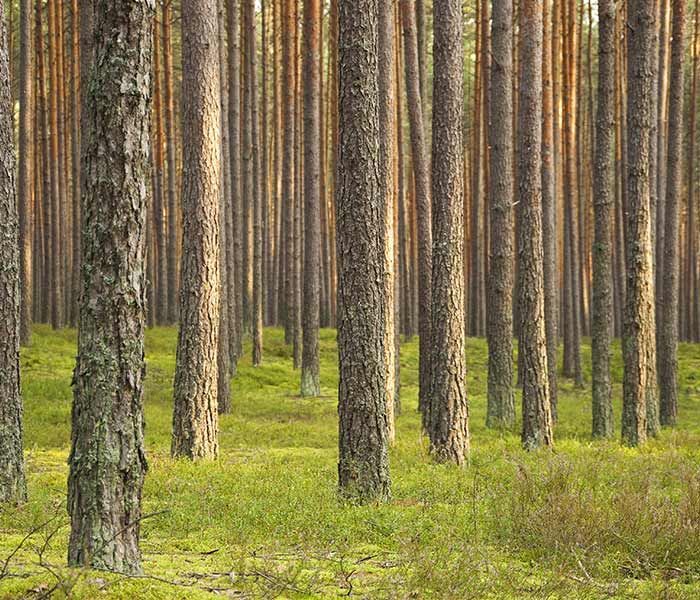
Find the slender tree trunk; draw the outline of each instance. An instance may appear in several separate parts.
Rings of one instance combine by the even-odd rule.
[[[544,288],[541,189],[542,69],[542,0],[521,0],[519,8],[519,78],[517,176],[521,230],[519,244],[520,266],[519,298],[521,314],[520,351],[523,355],[522,370],[523,393],[522,406],[523,418],[522,441],[524,448],[528,450],[553,444],[548,372],[544,304]]]
[[[233,266],[234,276],[229,289],[232,299],[229,306],[233,309],[229,314],[231,319],[230,328],[231,357],[232,375],[236,373],[237,359],[242,353],[243,323],[243,212],[241,150],[241,103],[240,0],[227,0],[227,7],[229,46],[228,71],[229,93],[229,133],[231,172],[231,190],[232,198],[231,205],[233,224],[233,238],[232,242],[234,262]]]
[[[552,0],[544,0],[543,5],[544,28],[543,33],[543,118],[542,141],[542,197],[545,300],[545,312],[550,402],[553,422],[557,421],[557,358],[558,336],[558,303],[559,285],[558,281],[557,222],[557,157],[555,129],[554,77],[553,50],[555,44],[553,27]],[[491,168],[496,169],[492,163]]]
[[[304,40],[303,61],[304,99],[304,237],[303,340],[303,347],[301,377],[301,396],[318,396],[320,392],[319,371],[319,362],[320,260],[321,241],[320,236],[320,140],[321,136],[320,121],[320,74],[317,62],[321,47],[320,27],[322,15],[320,0],[305,0],[304,5]]]
[[[87,121],[83,123],[83,168],[85,173],[82,206],[84,224],[82,282],[77,361],[74,376],[72,444],[69,458],[68,505],[71,523],[68,564],[133,574],[141,572],[141,558],[138,546],[141,514],[141,495],[146,466],[143,433],[143,412],[145,301],[145,246],[147,193],[149,188],[152,55],[152,29],[155,6],[153,1],[96,1],[94,5],[94,62],[88,90]]]
[[[396,357],[394,309],[394,257],[393,212],[395,186],[394,177],[394,127],[395,109],[394,60],[395,16],[393,2],[379,2],[378,72],[379,90],[380,166],[381,196],[380,213],[383,224],[382,231],[382,239],[385,255],[386,289],[382,299],[387,301],[385,308],[385,342],[387,369],[387,419],[389,444],[395,441],[395,395]]]
[[[488,367],[487,426],[511,428],[514,424],[515,416],[513,385],[513,324],[512,297],[514,278],[514,263],[513,240],[514,233],[513,210],[513,143],[512,54],[513,0],[493,0],[492,41],[492,50],[489,109],[489,139],[490,157],[489,194],[491,223],[491,247],[489,277],[489,308],[487,312],[489,356]],[[437,160],[442,160],[442,150]]]
[[[162,14],[163,67],[164,81],[165,140],[167,171],[168,241],[167,263],[168,291],[168,308],[167,323],[174,323],[178,320],[179,300],[179,285],[178,258],[180,254],[180,245],[179,216],[181,209],[178,203],[177,190],[178,181],[176,168],[175,125],[175,112],[173,88],[173,57],[171,33],[171,14],[172,0],[164,0]]]
[[[670,88],[667,187],[665,213],[663,296],[662,308],[660,316],[659,378],[660,388],[660,418],[663,425],[675,425],[677,417],[678,391],[678,333],[679,241],[678,237],[679,221],[679,210],[682,182],[683,103],[684,81],[683,61],[684,40],[685,0],[672,0],[673,19],[670,80]]]
[[[226,9],[224,0],[217,0],[217,17],[220,87],[221,141],[221,159],[219,211],[219,233],[220,279],[219,292],[220,298],[219,321],[219,340],[217,352],[217,368],[218,372],[217,395],[217,405],[219,414],[225,414],[231,412],[230,379],[230,368],[231,362],[229,332],[229,288],[227,262],[228,238],[228,227],[230,220],[227,215],[230,201],[230,178],[227,179],[228,169],[226,168],[228,145],[228,127],[227,112],[228,108],[227,69],[228,51],[226,29]]]
[[[418,277],[419,308],[418,313],[420,343],[419,366],[419,406],[422,412],[424,429],[428,432],[430,420],[429,414],[430,402],[429,395],[431,339],[430,331],[431,323],[431,288],[432,258],[431,204],[429,176],[429,164],[424,136],[423,114],[420,94],[419,65],[415,18],[415,9],[413,0],[399,0],[401,4],[405,54],[406,82],[412,151],[415,192],[417,211]]]
[[[295,209],[294,186],[294,146],[296,117],[295,116],[295,84],[296,76],[294,43],[295,37],[294,0],[282,0],[283,4],[282,25],[282,103],[284,132],[283,137],[283,154],[282,177],[284,221],[283,226],[285,241],[284,287],[285,291],[285,340],[289,345],[293,340],[294,318],[293,310],[294,306],[293,272],[294,268],[294,213]]]
[[[32,0],[20,0],[20,48],[19,93],[20,110],[19,121],[19,148],[18,193],[20,240],[20,279],[21,283],[20,322],[20,338],[23,344],[29,344],[31,336],[33,278],[32,269],[33,203],[33,165],[35,149],[33,145],[33,108],[32,98],[33,76],[32,35]]]
[[[614,429],[612,407],[610,366],[613,309],[612,278],[612,227],[614,216],[613,166],[615,57],[615,8],[613,0],[599,0],[599,41],[598,110],[596,118],[595,171],[594,181],[595,240],[593,247],[593,312],[592,335],[592,433],[594,437],[611,437]]]
[[[655,355],[653,277],[651,230],[650,149],[655,113],[652,113],[656,62],[653,50],[655,7],[653,0],[632,0],[628,8],[627,47],[628,54],[627,107],[627,230],[626,240],[627,274],[626,299],[623,340],[624,377],[623,388],[622,441],[629,446],[636,446],[645,442],[647,435],[647,414],[648,400],[656,395],[656,381],[649,361]]]
[[[339,393],[339,481],[341,495],[360,502],[388,500],[390,493],[386,413],[387,389],[385,318],[385,301],[376,302],[386,293],[385,255],[382,240],[383,220],[377,208],[381,203],[381,186],[379,164],[378,57],[378,0],[339,2],[339,126],[338,185],[336,198],[339,266],[338,299],[339,304],[338,341],[340,370]]]
[[[24,467],[22,419],[22,403],[20,385],[20,273],[19,220],[15,182],[15,171],[16,165],[12,116],[12,104],[8,39],[4,16],[6,8],[4,0],[0,0],[0,260],[2,264],[0,271],[0,321],[2,328],[0,339],[0,438],[0,454],[2,461],[0,468],[0,504],[25,502],[27,494]],[[23,3],[21,18],[23,41],[27,35],[26,22],[28,6]]]
[[[217,353],[219,338],[219,288],[220,284],[219,235],[219,207],[221,190],[220,83],[218,44],[210,42],[218,38],[217,0],[184,0],[182,8],[183,41],[182,48],[183,74],[182,98],[187,100],[183,103],[182,127],[183,167],[183,237],[182,276],[180,302],[180,322],[174,390],[174,405],[172,451],[173,457],[202,458],[216,458],[218,450],[217,386],[218,382]]]
[[[462,130],[463,108],[463,33],[461,0],[446,0],[434,5],[434,57],[432,195],[433,200],[432,327],[430,406],[431,425],[430,430],[431,450],[436,460],[464,465],[469,449],[468,408],[465,384],[466,375],[465,358],[464,295],[463,268],[464,229],[463,216],[463,149]]]

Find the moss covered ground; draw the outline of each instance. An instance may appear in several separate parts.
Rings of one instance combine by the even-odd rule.
[[[145,576],[133,578],[65,568],[68,526],[65,509],[67,460],[70,436],[71,375],[75,353],[75,332],[36,327],[31,346],[22,352],[26,452],[30,499],[25,506],[0,508],[0,598],[319,598],[700,598],[700,346],[683,345],[680,350],[680,416],[678,429],[665,431],[641,450],[624,449],[617,440],[602,442],[590,440],[590,347],[584,347],[587,388],[576,390],[569,380],[561,380],[555,450],[527,454],[520,449],[518,433],[485,429],[486,347],[484,340],[468,340],[468,393],[470,402],[471,462],[466,469],[431,464],[417,414],[417,342],[403,344],[401,359],[403,409],[397,424],[397,442],[391,453],[393,502],[378,507],[344,505],[336,495],[337,428],[335,331],[321,332],[322,398],[305,400],[298,396],[298,378],[280,329],[266,329],[264,366],[252,368],[248,351],[232,384],[234,411],[220,421],[221,455],[217,462],[194,464],[169,457],[176,329],[158,327],[147,334],[146,442],[150,469],[145,483],[142,537]],[[618,345],[614,355],[615,411],[619,422],[622,372]]]

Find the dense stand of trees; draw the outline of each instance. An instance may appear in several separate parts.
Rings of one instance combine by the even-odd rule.
[[[700,341],[697,166],[698,6],[687,12],[684,0],[491,0],[356,0],[168,0],[110,1],[0,0],[0,13],[20,15],[0,26],[0,321],[0,454],[0,501],[24,500],[18,342],[31,343],[31,323],[78,326],[68,507],[72,519],[69,562],[138,574],[141,488],[146,469],[143,442],[144,331],[146,326],[179,324],[171,454],[192,460],[217,457],[218,415],[232,410],[230,383],[249,338],[253,365],[264,363],[263,326],[283,326],[303,396],[320,396],[319,328],[338,327],[339,485],[342,496],[364,502],[390,498],[389,451],[400,409],[399,342],[419,334],[419,409],[434,459],[463,465],[469,458],[465,336],[487,336],[489,345],[487,425],[510,430],[516,423],[516,385],[522,385],[522,445],[527,450],[554,445],[558,376],[586,387],[581,338],[592,336],[592,436],[615,435],[610,360],[613,337],[621,337],[624,365],[622,441],[634,447],[677,421],[677,348],[680,340]]]

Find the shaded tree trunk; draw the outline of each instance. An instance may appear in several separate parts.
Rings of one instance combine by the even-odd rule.
[[[411,137],[417,220],[418,268],[418,292],[419,366],[419,407],[422,412],[424,429],[428,431],[430,427],[430,419],[429,415],[430,401],[429,397],[431,338],[430,332],[431,322],[432,233],[431,228],[431,207],[429,173],[429,164],[424,136],[424,124],[420,91],[419,62],[415,18],[415,8],[413,0],[399,0],[401,4],[405,54],[406,85]]]
[[[627,208],[626,254],[627,276],[623,339],[624,376],[623,389],[622,439],[628,446],[636,446],[645,442],[647,435],[647,413],[648,399],[656,395],[656,382],[650,362],[655,354],[655,323],[653,307],[653,273],[651,239],[651,200],[650,153],[653,122],[657,115],[652,114],[656,57],[653,53],[654,43],[655,2],[651,0],[633,0],[628,6],[627,50],[628,54],[627,107]]]
[[[20,237],[20,279],[21,283],[20,324],[20,338],[23,344],[29,344],[31,336],[31,329],[33,296],[32,251],[34,190],[33,189],[33,165],[35,149],[33,145],[33,113],[32,90],[34,73],[33,69],[32,40],[32,0],[20,0],[20,48],[19,93],[20,112],[19,119],[19,145],[18,194]]]
[[[320,186],[320,141],[321,137],[320,118],[320,72],[318,68],[318,56],[321,50],[321,33],[320,28],[322,15],[320,0],[306,0],[304,4],[304,45],[303,56],[304,98],[304,237],[303,340],[303,347],[301,371],[301,396],[316,396],[320,395],[319,365],[320,267],[320,251],[321,247],[320,226],[320,205],[321,201]]]
[[[341,495],[359,502],[388,500],[390,493],[386,413],[387,378],[384,301],[377,302],[385,293],[385,260],[382,239],[383,220],[378,208],[381,204],[381,185],[379,167],[378,59],[377,52],[378,0],[339,2],[339,144],[336,204],[339,270],[338,291],[338,341],[340,370],[339,393],[339,482]]]
[[[145,263],[146,210],[150,167],[150,140],[153,1],[95,1],[94,6],[94,63],[88,88],[87,121],[83,123],[83,150],[84,188],[82,194],[82,209],[85,235],[82,241],[82,290],[79,321],[78,356],[75,370],[71,450],[69,458],[68,503],[71,525],[68,558],[69,565],[84,566],[132,574],[141,572],[139,541],[142,487],[146,468],[143,428],[144,341],[146,292]]]
[[[463,211],[463,158],[462,153],[463,85],[462,0],[446,0],[434,5],[434,82],[432,186],[433,209],[432,316],[431,379],[430,384],[431,450],[436,460],[464,464],[469,450],[468,409],[465,385],[466,380],[463,262],[464,234]]]
[[[183,41],[182,48],[183,72],[182,98],[187,99],[183,104],[182,124],[183,170],[183,245],[181,273],[180,320],[174,390],[172,453],[173,457],[202,458],[215,458],[218,453],[217,387],[218,383],[217,354],[219,339],[220,266],[219,253],[219,207],[221,190],[220,83],[218,44],[210,42],[218,38],[217,0],[184,0],[182,8]]]
[[[0,321],[2,332],[0,336],[0,424],[0,454],[3,458],[0,467],[0,503],[18,503],[26,500],[26,485],[24,467],[19,351],[20,333],[20,271],[19,222],[15,184],[15,158],[10,71],[10,56],[8,50],[8,38],[5,22],[5,0],[0,0],[0,260],[2,264],[0,271]],[[26,26],[22,13],[22,25]],[[29,8],[24,4],[23,10]]]
[[[521,0],[519,8],[519,86],[517,148],[517,180],[521,229],[519,243],[519,299],[521,315],[520,350],[523,356],[522,365],[522,411],[523,415],[522,444],[528,450],[553,444],[548,372],[544,306],[544,288],[541,189],[542,73],[542,0]]]
[[[490,203],[491,247],[489,277],[489,305],[487,313],[489,356],[488,365],[487,426],[512,428],[515,420],[513,384],[513,312],[512,308],[514,275],[513,236],[513,141],[512,54],[513,0],[493,0],[491,80],[489,106],[489,142],[490,154],[489,197]]]
[[[614,222],[613,159],[614,125],[615,43],[615,9],[613,0],[599,0],[599,43],[598,110],[596,118],[595,171],[593,182],[594,190],[595,236],[593,248],[593,306],[592,341],[592,437],[611,437],[614,429],[612,407],[610,366],[613,309],[612,276],[612,227]]]
[[[660,318],[659,377],[660,389],[660,420],[663,425],[675,425],[677,417],[678,391],[678,335],[679,241],[678,237],[679,221],[679,211],[682,183],[683,100],[684,82],[683,60],[684,38],[685,0],[672,0],[673,20],[670,79],[670,88],[667,185],[666,193],[665,214],[663,297]]]

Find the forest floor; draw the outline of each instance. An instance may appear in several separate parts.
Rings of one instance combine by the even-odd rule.
[[[471,464],[465,469],[431,464],[417,415],[417,342],[404,344],[401,357],[403,410],[398,420],[396,446],[390,451],[394,501],[384,506],[359,507],[342,504],[336,494],[337,431],[335,331],[322,331],[321,349],[323,398],[303,399],[298,396],[298,379],[280,329],[265,330],[265,365],[254,369],[247,354],[232,385],[234,413],[221,419],[221,457],[217,462],[194,464],[169,458],[176,329],[158,328],[147,333],[146,441],[149,465],[143,497],[142,546],[145,576],[136,578],[65,568],[68,522],[65,510],[67,461],[70,438],[71,375],[75,353],[75,331],[57,332],[37,325],[31,347],[22,351],[29,503],[19,508],[0,508],[0,598],[164,598],[537,598],[700,598],[700,346],[681,346],[680,424],[640,450],[623,449],[618,441],[590,441],[590,366],[586,366],[587,388],[576,390],[568,379],[560,381],[556,450],[527,454],[520,449],[518,434],[485,429],[486,343],[472,338],[468,343],[468,393],[470,402]],[[614,356],[615,415],[619,423],[621,367],[618,345]],[[590,365],[590,347],[584,347],[584,365]]]

